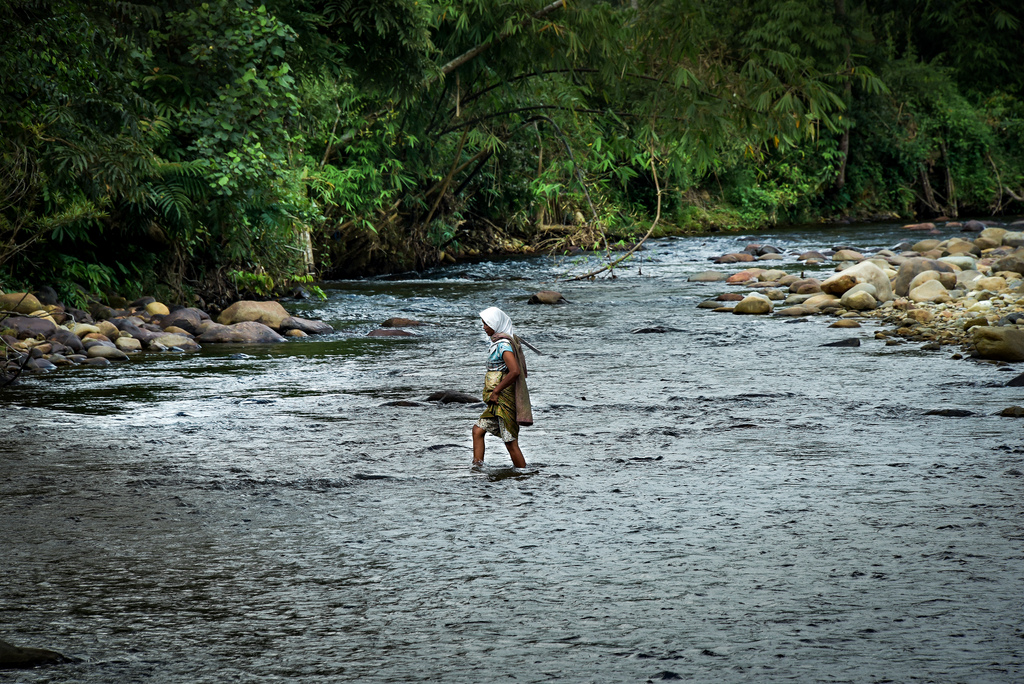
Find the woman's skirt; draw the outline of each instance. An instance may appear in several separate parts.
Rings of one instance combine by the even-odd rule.
[[[505,442],[518,441],[519,427],[516,417],[516,404],[514,384],[507,387],[499,393],[498,402],[494,403],[489,402],[491,392],[501,381],[506,373],[495,371],[488,371],[485,376],[483,399],[488,405],[475,424]]]

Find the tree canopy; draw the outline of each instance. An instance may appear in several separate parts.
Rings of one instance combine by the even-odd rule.
[[[265,295],[318,274],[327,277],[430,266],[458,255],[521,249],[554,249],[628,239],[659,204],[668,230],[711,230],[833,218],[1021,210],[1024,193],[1024,78],[1017,67],[1024,43],[1024,10],[1009,0],[784,0],[631,0],[334,0],[119,3],[112,0],[0,0],[0,164],[0,286],[51,284],[72,300],[96,292],[162,290],[180,301],[228,299],[242,291]]]

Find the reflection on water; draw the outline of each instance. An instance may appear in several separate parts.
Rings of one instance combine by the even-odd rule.
[[[644,253],[643,276],[631,265],[616,280],[559,284],[554,278],[573,264],[540,258],[487,261],[394,278],[329,284],[329,301],[289,304],[298,315],[324,318],[337,328],[333,335],[265,347],[209,347],[196,355],[144,357],[104,370],[76,369],[30,380],[0,403],[0,522],[5,580],[0,586],[0,640],[53,648],[84,659],[80,664],[6,675],[10,681],[450,681],[845,680],[1013,681],[1022,678],[1020,579],[1024,452],[1015,424],[991,414],[1022,399],[1004,370],[874,341],[872,324],[856,331],[826,329],[827,322],[728,316],[694,308],[725,285],[687,282],[688,274],[714,267],[707,258],[755,240],[794,251],[845,244],[868,250],[891,246],[906,235],[892,228],[849,227],[826,234],[797,230],[764,235],[660,240]],[[489,437],[486,466],[473,470],[470,428],[479,407],[425,401],[437,389],[477,393],[485,354],[476,313],[490,305],[502,306],[543,356],[529,355],[536,424],[521,433],[528,469],[512,469],[503,445]],[[366,333],[394,315],[426,321],[411,339],[366,338]],[[573,304],[553,307],[525,305],[536,289],[560,289]],[[937,407],[971,408],[968,419],[923,415]],[[860,348],[820,348],[853,333],[863,342]],[[650,325],[677,329],[663,334],[630,334]],[[792,272],[812,271],[793,262],[771,263]]]

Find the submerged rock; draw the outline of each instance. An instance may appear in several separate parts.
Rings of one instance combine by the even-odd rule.
[[[367,334],[367,336],[380,337],[406,337],[417,336],[413,333],[398,329],[375,329]]]
[[[335,332],[332,326],[320,320],[313,320],[290,316],[282,320],[279,328],[280,332],[300,331],[306,335],[327,334]]]
[[[464,393],[450,390],[448,391],[438,391],[431,394],[425,399],[428,401],[437,401],[444,404],[451,403],[482,403],[480,396],[474,396]]]
[[[412,327],[426,325],[426,323],[412,319],[397,317],[393,317],[386,320],[380,324],[382,328],[391,328]]]
[[[924,415],[930,415],[948,417],[966,417],[976,415],[972,411],[964,409],[948,408],[936,409],[926,411]]]
[[[688,281],[693,282],[717,282],[725,280],[726,276],[722,271],[711,271],[705,271],[689,276]]]
[[[4,641],[0,641],[0,669],[32,668],[45,665],[60,664],[74,661],[60,653],[46,649],[18,647]]]
[[[828,343],[820,345],[822,347],[859,347],[861,343],[858,338],[847,338],[839,341]]]
[[[210,323],[202,334],[195,339],[197,343],[277,343],[284,342],[285,338],[278,334],[268,326],[255,321],[245,321],[231,325],[226,325],[215,323]]]
[[[527,303],[536,305],[537,304],[555,305],[561,303],[571,303],[563,297],[561,293],[554,291],[544,290],[537,292],[530,297]]]

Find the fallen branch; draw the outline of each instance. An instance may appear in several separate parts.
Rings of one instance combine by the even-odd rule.
[[[630,257],[652,234],[660,219],[661,211],[661,206],[662,188],[658,179],[654,162],[654,155],[652,149],[651,162],[651,168],[654,181],[657,188],[657,200],[656,215],[649,229],[643,238],[621,257],[599,269],[593,271],[589,273],[567,279],[570,281],[575,281],[594,278],[597,275],[606,271],[610,271],[623,261]]]

